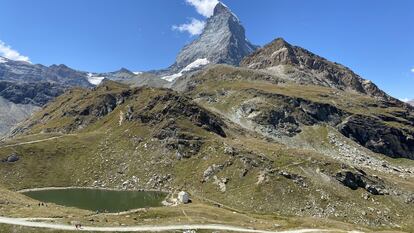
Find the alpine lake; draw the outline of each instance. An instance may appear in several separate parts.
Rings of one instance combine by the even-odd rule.
[[[120,191],[96,189],[69,188],[67,189],[50,189],[21,192],[25,195],[40,202],[39,204],[44,203],[52,203],[68,207],[74,207],[93,211],[114,213],[126,211],[133,209],[154,207],[158,207],[162,206],[162,201],[166,198],[167,193],[152,191]]]

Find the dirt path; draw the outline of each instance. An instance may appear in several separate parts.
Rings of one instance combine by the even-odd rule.
[[[5,148],[17,146],[22,145],[33,144],[42,142],[49,141],[61,138],[68,136],[70,135],[63,135],[61,136],[57,136],[45,139],[36,140],[32,141],[24,142],[13,144],[1,146],[0,145],[0,149]]]
[[[89,227],[85,226],[80,229],[76,229],[75,226],[60,224],[49,223],[41,222],[36,222],[28,221],[28,219],[23,219],[0,217],[0,223],[4,224],[13,225],[36,228],[44,228],[56,230],[75,231],[84,231],[107,232],[160,232],[164,231],[187,230],[217,230],[238,232],[257,233],[301,233],[324,232],[334,232],[329,230],[315,229],[307,229],[284,231],[268,231],[251,229],[239,227],[222,225],[210,224],[179,225],[174,225],[158,226],[154,225],[150,226],[141,226],[119,227]]]

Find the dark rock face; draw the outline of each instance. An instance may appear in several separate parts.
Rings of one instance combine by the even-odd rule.
[[[405,158],[414,159],[414,137],[413,139],[414,132],[390,126],[383,122],[375,118],[367,116],[355,115],[349,118],[338,127],[340,132],[347,137],[352,139],[362,145],[375,152],[384,154],[394,158]]]
[[[284,40],[279,38],[248,56],[241,62],[241,66],[253,69],[265,69],[278,66],[279,65],[288,65],[294,67],[299,72],[297,76],[292,76],[292,79],[300,83],[307,84],[312,84],[325,86],[342,90],[349,90],[372,96],[403,105],[402,102],[389,96],[384,92],[378,88],[375,84],[368,80],[363,79],[348,68],[337,63],[331,62],[302,48],[291,45]]]
[[[238,19],[227,7],[220,3],[219,2],[214,11],[214,15],[208,19],[205,29],[198,39],[197,39],[190,44],[184,47],[177,57],[175,64],[170,68],[174,71],[179,71],[191,63],[198,59],[208,59],[210,63],[217,64],[222,63],[234,65],[238,65],[241,60],[247,55],[255,51],[257,47],[248,42],[245,35],[245,30]]]
[[[36,106],[42,106],[63,93],[68,87],[63,85],[46,82],[42,82],[30,83],[32,82],[24,83],[17,83],[9,81],[0,81],[0,96],[14,103],[19,104],[32,104]]]
[[[336,174],[335,178],[345,186],[350,188],[353,190],[355,190],[359,188],[362,188],[374,195],[384,195],[389,193],[389,192],[384,186],[382,181],[377,178],[372,177],[368,176],[365,172],[361,171],[354,172],[348,171],[343,171]]]

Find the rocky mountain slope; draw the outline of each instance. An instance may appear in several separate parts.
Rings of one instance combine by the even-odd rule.
[[[413,106],[414,106],[414,100],[410,100],[412,101],[408,101],[407,103]]]
[[[171,68],[176,71],[182,69],[198,59],[207,59],[210,63],[217,64],[222,63],[234,65],[238,65],[241,60],[247,55],[255,51],[257,47],[248,42],[245,35],[245,30],[238,18],[233,14],[229,8],[221,3],[218,3],[214,10],[214,15],[208,19],[206,26],[201,35],[194,41],[190,44],[184,47],[178,55],[174,64]]]
[[[398,101],[387,102],[382,99],[351,91],[342,91],[335,88],[306,84],[300,86],[295,81],[287,80],[283,77],[272,75],[262,71],[224,66],[215,66],[189,78],[179,80],[176,84],[175,89],[189,94],[209,108],[222,113],[225,117],[246,128],[278,140],[283,140],[298,135],[305,127],[326,124],[336,128],[340,133],[373,151],[393,157],[400,157],[414,159],[414,146],[413,142],[414,128],[414,114],[413,109]]]
[[[300,47],[291,45],[282,38],[278,38],[246,58],[241,62],[241,66],[253,69],[259,69],[294,81],[300,84],[308,84],[319,85],[334,88],[341,90],[348,90],[380,98],[389,101],[397,101],[386,94],[370,81],[362,78],[346,67],[337,63],[331,62]]]

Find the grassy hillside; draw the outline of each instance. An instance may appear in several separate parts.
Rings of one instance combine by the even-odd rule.
[[[245,102],[255,98],[264,98],[264,105],[259,106],[261,112],[283,103],[277,98],[300,98],[310,103],[327,101],[341,111],[373,114],[380,110],[383,115],[405,110],[398,107],[394,110],[374,106],[363,112],[364,107],[380,103],[356,94],[348,107],[342,98],[349,93],[334,92],[328,89],[285,85],[275,86],[268,82],[258,80],[261,74],[247,73],[258,76],[253,84],[247,78],[242,82],[243,69],[218,68],[229,72],[211,70],[194,79],[197,84],[187,90],[186,95],[164,89],[142,88],[131,89],[120,84],[108,82],[94,90],[76,89],[66,93],[45,107],[17,130],[14,138],[0,144],[0,159],[16,152],[21,158],[15,163],[0,163],[0,184],[13,191],[29,188],[79,186],[124,189],[158,189],[173,192],[186,189],[196,202],[188,206],[153,209],[143,215],[139,212],[134,214],[143,217],[150,215],[147,223],[178,221],[183,210],[192,218],[179,221],[191,221],[219,222],[252,225],[258,228],[278,224],[283,228],[307,226],[342,228],[347,229],[398,230],[411,231],[414,219],[413,204],[410,199],[414,189],[414,179],[409,170],[412,160],[407,165],[372,152],[339,134],[329,121],[311,125],[300,124],[300,131],[290,136],[273,137],[263,131],[258,121],[254,125],[251,117],[234,119],[234,110]],[[388,194],[375,195],[362,188],[351,190],[336,179],[341,172],[364,173],[364,177],[387,190]],[[351,158],[347,160],[345,154],[362,154],[370,158],[369,163],[386,162],[387,168],[381,165],[369,167]],[[130,219],[114,216],[112,223],[138,224]],[[105,224],[104,216],[99,215],[93,224]],[[291,111],[295,117],[304,116],[299,112]],[[76,214],[74,219],[83,219],[85,215]],[[340,151],[347,144],[349,151]],[[233,212],[241,214],[236,218],[232,216]],[[332,98],[322,97],[331,94]],[[31,210],[25,213],[31,215]]]

